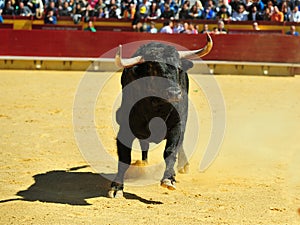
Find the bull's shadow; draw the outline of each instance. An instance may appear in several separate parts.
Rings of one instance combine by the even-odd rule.
[[[2,200],[0,202],[1,203],[20,200],[27,201],[39,201],[44,202],[77,205],[91,205],[86,200],[90,198],[103,197],[107,197],[107,192],[110,186],[111,181],[98,174],[90,172],[74,172],[74,171],[84,167],[78,167],[68,170],[56,170],[47,172],[42,174],[38,174],[33,176],[35,183],[26,190],[19,191],[16,195],[22,198],[18,198]],[[129,199],[138,200],[146,204],[162,204],[162,202],[148,200],[131,193],[124,192],[124,198]],[[114,178],[115,174],[105,174],[105,177]]]

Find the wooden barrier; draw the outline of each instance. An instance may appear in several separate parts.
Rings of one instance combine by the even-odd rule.
[[[228,34],[277,34],[281,35],[284,34],[284,31],[279,29],[277,30],[261,30],[245,29],[228,29]]]
[[[201,34],[197,35],[179,34],[152,34],[146,33],[99,31],[94,33],[81,31],[45,30],[10,30],[4,29],[0,31],[0,42],[5,44],[0,44],[0,55],[5,56],[34,56],[57,57],[98,57],[103,56],[107,58],[114,57],[116,49],[112,50],[121,44],[125,45],[123,49],[124,56],[128,57],[132,55],[139,45],[151,41],[161,41],[176,45],[179,50],[185,49],[195,49],[203,47],[206,42],[205,35]],[[240,34],[227,34],[223,35],[213,35],[214,47],[210,54],[204,57],[205,60],[260,62],[300,63],[300,38],[295,36],[283,35],[261,34],[250,34],[246,35]],[[126,47],[127,43],[132,43]]]
[[[77,30],[81,30],[84,28],[80,25],[61,25],[45,24],[33,24],[32,27],[33,30],[37,29],[40,30],[63,30],[67,31],[74,30],[72,31]]]
[[[4,23],[6,24],[0,23],[0,29],[13,29],[13,23]]]
[[[95,28],[97,31],[109,31],[122,32],[126,31],[127,32],[133,31],[132,27],[124,26],[102,26],[96,25]]]
[[[94,61],[100,60],[95,68],[109,70],[115,69],[113,62],[104,59],[112,59],[115,55],[117,46],[123,44],[123,57],[130,57],[140,45],[150,41],[158,41],[173,45],[179,50],[190,49],[197,49],[203,47],[206,42],[206,36],[203,34],[196,35],[182,34],[157,34],[126,32],[98,31],[94,33],[75,30],[22,30],[0,29],[0,42],[3,43],[0,47],[0,69],[49,69],[72,70],[85,70]],[[214,44],[212,51],[207,56],[203,57],[211,72],[215,74],[242,74],[273,75],[289,75],[300,74],[300,37],[287,35],[269,34],[221,34],[212,36]],[[194,69],[198,70],[200,61],[196,61]]]

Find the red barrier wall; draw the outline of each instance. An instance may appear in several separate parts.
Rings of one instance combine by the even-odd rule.
[[[125,32],[112,32],[106,31],[93,33],[89,32],[78,31],[18,30],[0,30],[0,55],[19,56],[40,56],[63,57],[99,57],[119,45],[137,41],[150,40],[157,40],[170,42],[184,47],[190,49],[196,49],[204,46],[206,42],[205,35],[170,34],[156,34]],[[207,60],[247,61],[256,62],[271,62],[300,63],[300,37],[284,35],[256,34],[229,34],[225,35],[216,35],[212,36],[214,43],[213,51],[208,55],[203,58]],[[128,56],[132,54],[137,46],[130,46],[130,49],[125,49],[126,45],[124,48],[124,55]],[[113,57],[114,51],[103,57]]]

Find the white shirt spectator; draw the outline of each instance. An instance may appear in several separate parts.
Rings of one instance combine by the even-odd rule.
[[[161,28],[160,33],[166,33],[171,34],[175,33],[173,31],[173,21],[166,21],[165,23],[164,21],[164,26]]]
[[[235,21],[247,21],[248,19],[248,13],[245,9],[243,5],[239,5],[238,12],[234,11],[232,15],[232,20]]]
[[[0,0],[0,10],[3,9],[4,9],[5,5],[5,1],[4,0]]]
[[[173,34],[173,29],[169,26],[165,26],[161,28],[160,33],[164,33]]]
[[[300,22],[300,12],[298,8],[298,6],[295,6],[293,11],[292,12],[290,16],[290,21],[293,22]]]

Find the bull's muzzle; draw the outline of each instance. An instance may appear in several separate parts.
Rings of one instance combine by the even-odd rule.
[[[182,92],[180,88],[178,87],[170,87],[166,89],[166,96],[169,101],[173,102],[180,101],[182,98]]]

